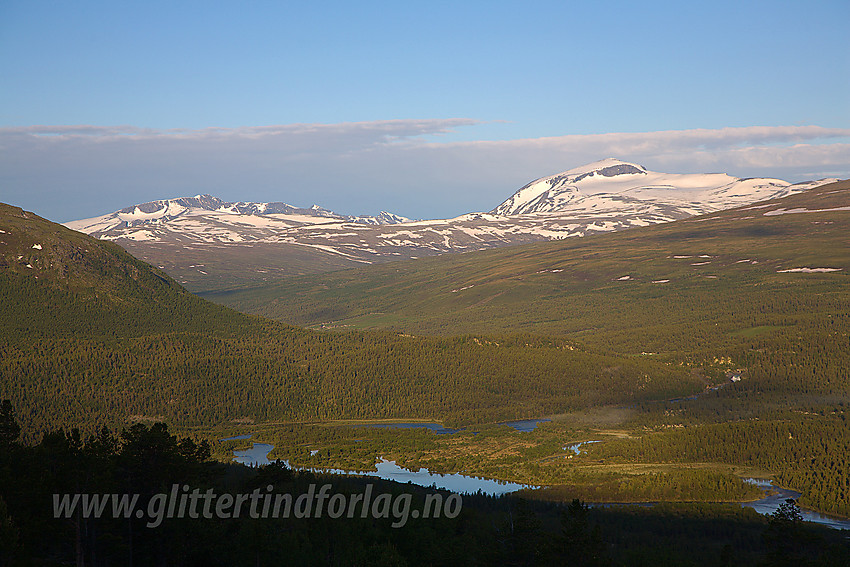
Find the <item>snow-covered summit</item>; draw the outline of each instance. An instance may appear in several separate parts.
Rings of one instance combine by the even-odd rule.
[[[785,181],[768,178],[741,179],[721,173],[695,174],[676,174],[653,172],[640,165],[613,158],[609,158],[532,181],[524,186],[492,211],[492,213],[506,216],[539,213],[563,213],[585,211],[590,209],[627,212],[637,203],[679,208],[688,214],[706,213],[773,198],[781,197],[807,189],[827,181],[793,185]]]
[[[638,174],[644,174],[648,171],[642,166],[637,164],[624,161],[616,158],[611,157],[571,169],[559,175],[588,176],[597,175],[608,177],[612,177],[617,175]]]

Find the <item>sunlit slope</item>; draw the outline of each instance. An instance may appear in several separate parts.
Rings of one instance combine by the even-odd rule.
[[[27,336],[128,336],[153,327],[161,331],[184,330],[196,326],[212,330],[227,310],[210,306],[194,297],[163,273],[136,259],[115,244],[94,239],[12,206],[0,204],[0,290],[3,316],[0,320],[0,330],[9,341],[16,342]]]
[[[700,392],[707,382],[701,374],[663,362],[610,356],[564,341],[523,336],[509,337],[415,338],[388,332],[331,334],[290,327],[281,323],[248,316],[193,296],[167,277],[108,242],[99,241],[10,206],[0,205],[0,399],[11,398],[29,441],[53,427],[75,425],[91,431],[97,426],[163,419],[180,427],[259,422],[365,418],[424,418],[464,422],[534,416],[597,404],[622,404]]]
[[[592,345],[630,353],[680,351],[721,348],[803,323],[846,317],[850,294],[850,182],[842,181],[781,199],[666,224],[586,238],[420,260],[283,280],[277,284],[206,295],[209,299],[246,311],[301,325],[346,328],[385,328],[415,334],[442,334],[527,331],[542,334],[567,336]]]

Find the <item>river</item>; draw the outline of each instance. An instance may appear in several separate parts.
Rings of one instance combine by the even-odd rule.
[[[434,487],[462,494],[473,494],[479,492],[493,496],[505,494],[526,488],[536,488],[532,486],[464,475],[459,473],[445,474],[432,473],[423,468],[418,471],[410,471],[399,466],[394,462],[382,458],[375,464],[377,471],[348,471],[340,469],[318,469],[302,467],[292,467],[288,461],[283,461],[287,466],[296,470],[306,470],[318,473],[365,476],[426,487]],[[234,451],[234,461],[250,466],[261,466],[269,463],[268,455],[273,448],[270,444],[254,443],[251,449]]]
[[[803,494],[777,486],[768,481],[756,479],[745,479],[745,481],[755,484],[765,491],[765,497],[756,501],[743,503],[742,506],[752,508],[761,514],[768,515],[772,514],[788,499],[798,500]],[[828,526],[834,529],[850,530],[850,520],[829,517],[813,511],[802,509],[801,513],[804,520]]]
[[[394,462],[381,458],[376,465],[376,471],[347,471],[339,469],[314,469],[291,467],[297,470],[308,470],[319,473],[366,476],[426,487],[434,487],[462,494],[472,494],[478,492],[494,496],[503,495],[526,488],[537,488],[532,486],[464,475],[459,473],[445,474],[432,473],[423,468],[418,471],[409,471],[399,466]],[[801,493],[779,487],[769,482],[755,479],[746,479],[765,490],[765,497],[757,501],[742,503],[742,506],[752,508],[760,514],[768,515],[773,513],[788,499],[799,500]],[[261,466],[269,463],[268,455],[274,447],[270,444],[253,443],[251,449],[234,450],[234,461],[250,466]],[[834,529],[850,530],[850,520],[832,518],[812,511],[802,510],[804,520],[827,526]],[[585,442],[565,448],[578,454]],[[284,460],[285,465],[290,466],[288,462]]]

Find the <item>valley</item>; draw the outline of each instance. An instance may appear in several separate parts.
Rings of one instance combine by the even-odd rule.
[[[408,470],[464,475],[538,487],[515,494],[543,506],[576,500],[598,503],[664,502],[652,514],[706,514],[741,526],[755,519],[730,508],[761,497],[762,491],[745,479],[764,479],[800,493],[799,503],[809,509],[843,518],[850,516],[848,401],[850,393],[849,182],[843,180],[767,201],[671,222],[597,235],[285,277],[266,285],[251,284],[194,295],[161,270],[135,258],[113,242],[93,239],[11,206],[0,208],[0,276],[2,347],[0,397],[11,401],[25,446],[42,447],[45,433],[72,425],[89,444],[108,430],[141,430],[164,422],[177,434],[207,447],[220,464],[255,442],[274,446],[269,456],[301,469],[371,471],[384,459]],[[545,419],[527,431],[515,430],[504,421]],[[385,427],[401,423],[425,423],[433,427]]]
[[[8,1],[0,6],[0,567],[563,567],[850,567],[850,51],[847,38],[850,0],[815,2],[203,2]]]
[[[627,433],[623,442],[611,437],[588,452],[606,455],[607,466],[628,447],[654,439],[681,451],[678,431],[691,429],[698,437],[722,423],[741,423],[733,436],[762,427],[757,421],[814,432],[822,418],[843,429],[848,382],[842,361],[848,352],[846,271],[848,267],[848,183],[843,182],[777,200],[662,225],[586,239],[430,259],[292,279],[273,285],[206,294],[210,298],[244,310],[319,329],[382,329],[424,337],[452,332],[504,334],[532,332],[569,337],[589,347],[626,356],[685,365],[706,375],[703,395],[638,405],[616,426]],[[724,467],[750,466],[789,481],[812,485],[791,455],[812,450],[803,445],[795,450],[775,440],[776,458],[760,459],[735,453],[740,439],[722,443],[728,453],[708,451],[691,455],[677,464],[668,458],[635,454],[615,466],[646,471],[662,462],[676,470],[714,461],[731,478],[752,475]],[[533,484],[563,483],[565,478],[545,467],[532,474],[520,472],[529,454],[493,469],[506,445],[491,451],[477,470],[467,456],[478,452],[466,446],[444,470],[445,447],[430,460],[406,461],[404,453],[391,456],[414,469],[464,471]],[[572,438],[588,437],[606,429],[592,418],[573,424]],[[847,431],[839,434],[823,458],[846,452]],[[824,484],[833,496],[844,491],[840,474]],[[805,497],[806,504],[822,509],[824,492]],[[560,461],[558,446],[541,459]],[[369,455],[359,466],[369,466],[378,455]],[[616,469],[590,468],[591,476]],[[441,444],[455,441],[434,437]]]

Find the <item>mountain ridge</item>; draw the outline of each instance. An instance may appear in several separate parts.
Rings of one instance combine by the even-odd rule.
[[[102,239],[115,241],[136,256],[161,268],[192,291],[205,291],[273,280],[280,277],[332,271],[361,265],[494,248],[546,240],[557,240],[657,224],[798,192],[829,182],[825,180],[795,184],[768,178],[739,179],[723,174],[666,174],[649,171],[644,166],[609,158],[527,183],[491,212],[472,212],[450,219],[412,220],[389,213],[359,217],[339,215],[315,205],[305,210],[285,203],[227,202],[209,195],[153,201],[94,218],[64,223],[69,227]]]
[[[190,214],[195,210],[248,216],[281,215],[294,218],[289,219],[294,225],[301,224],[320,223],[324,221],[342,221],[360,224],[395,224],[411,221],[405,217],[384,211],[376,215],[340,215],[317,205],[306,208],[299,208],[283,202],[251,202],[247,201],[229,202],[208,194],[199,194],[192,197],[181,197],[157,200],[129,206],[112,213],[65,223],[70,228],[89,234],[104,234],[111,230],[125,228],[131,228],[172,221],[183,215]]]

